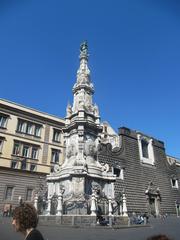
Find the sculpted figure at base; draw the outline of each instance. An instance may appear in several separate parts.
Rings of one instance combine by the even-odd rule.
[[[85,144],[85,152],[84,150],[86,158],[86,162],[87,164],[91,164],[95,163],[97,151],[95,143],[90,139],[88,139]]]
[[[75,143],[71,143],[71,144],[67,146],[66,155],[66,159],[64,163],[64,165],[73,165],[76,159],[77,153],[78,155],[77,149],[75,145]]]

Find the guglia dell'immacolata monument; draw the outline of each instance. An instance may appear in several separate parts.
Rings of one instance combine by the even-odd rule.
[[[53,201],[52,200],[55,195],[57,200],[55,215],[59,216],[66,215],[86,215],[95,216],[103,209],[108,216],[113,214],[112,204],[114,199],[114,184],[116,177],[110,169],[108,164],[103,164],[99,162],[97,152],[98,146],[101,141],[100,136],[102,131],[102,127],[100,124],[100,117],[98,107],[93,101],[94,88],[90,78],[90,71],[88,67],[88,56],[89,58],[87,42],[83,42],[80,47],[80,65],[77,74],[77,80],[72,89],[74,98],[72,106],[68,103],[66,111],[64,134],[66,147],[66,152],[64,161],[62,166],[55,165],[54,172],[47,176],[48,194],[46,215],[51,215]],[[101,198],[107,201],[97,201]],[[124,203],[124,210],[126,210],[125,201]],[[126,211],[124,211],[124,216],[126,216]]]

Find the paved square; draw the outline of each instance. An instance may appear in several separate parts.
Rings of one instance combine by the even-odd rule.
[[[104,227],[100,228],[78,228],[68,227],[46,226],[39,226],[40,231],[43,233],[45,240],[95,240],[93,239],[100,240],[119,240],[117,239],[126,240],[145,240],[149,236],[161,233],[166,234],[174,240],[178,240],[180,235],[180,218],[173,217],[169,217],[164,220],[160,219],[150,219],[151,227],[139,227],[135,228],[115,229],[109,229]],[[25,238],[21,234],[15,233],[11,224],[11,218],[4,218],[0,217],[0,240],[11,240],[9,239],[17,240],[22,240]]]

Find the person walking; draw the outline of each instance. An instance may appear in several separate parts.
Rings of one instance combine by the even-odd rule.
[[[22,204],[14,209],[13,213],[13,217],[12,224],[16,232],[18,232],[22,233],[25,237],[25,239],[23,240],[44,240],[44,239],[40,231],[36,229],[38,222],[38,215],[36,210],[34,206],[28,203],[22,203]]]

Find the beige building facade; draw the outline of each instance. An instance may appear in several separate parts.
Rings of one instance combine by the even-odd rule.
[[[53,169],[56,164],[61,165],[64,158],[64,141],[62,128],[64,127],[64,119],[60,118],[29,108],[17,104],[6,100],[0,99],[0,184],[0,208],[2,211],[5,205],[10,204],[14,207],[21,199],[25,201],[32,201],[36,192],[41,191],[45,183],[45,178]]]

